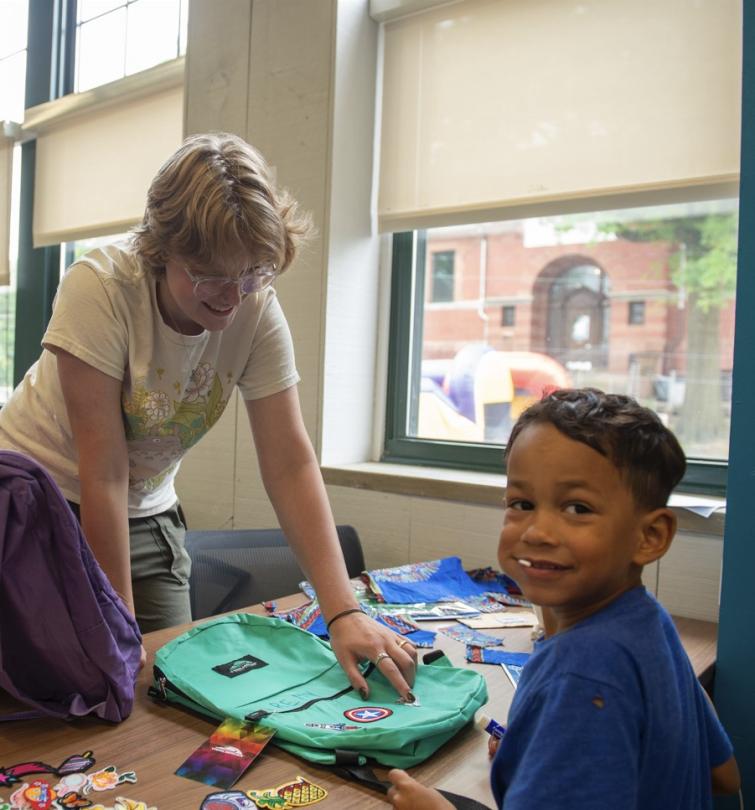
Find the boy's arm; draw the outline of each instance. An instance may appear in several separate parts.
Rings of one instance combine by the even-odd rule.
[[[741,779],[739,769],[735,757],[732,755],[720,765],[711,768],[712,789],[714,794],[723,795],[736,794],[741,788]],[[709,726],[713,725],[712,735],[717,727],[720,735],[725,735],[712,700],[706,691],[700,686],[699,688],[703,695],[709,709]],[[727,737],[726,744],[730,746]]]
[[[731,756],[728,760],[721,765],[712,768],[711,772],[713,793],[720,795],[736,794],[740,790],[741,784],[741,779],[737,763],[735,757]]]
[[[408,775],[405,771],[398,769],[393,769],[386,774],[392,785],[387,794],[387,799],[396,810],[453,810],[454,806],[437,791],[424,786]]]

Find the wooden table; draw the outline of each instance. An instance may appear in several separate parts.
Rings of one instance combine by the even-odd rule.
[[[97,761],[94,769],[114,764],[119,771],[132,770],[137,774],[138,783],[96,795],[95,801],[111,806],[116,794],[140,799],[163,810],[186,810],[199,807],[204,797],[218,789],[174,775],[177,766],[208,737],[214,728],[210,723],[176,708],[156,703],[147,694],[155,651],[190,625],[149,633],[144,641],[149,663],[139,676],[134,710],[129,720],[113,727],[92,719],[65,723],[51,719],[0,723],[0,765],[6,766],[29,760],[42,760],[54,766],[69,756],[91,750]],[[275,788],[300,774],[328,790],[329,796],[319,805],[325,808],[361,809],[386,808],[384,796],[336,776],[328,770],[299,759],[271,745],[233,787],[238,790]],[[469,725],[426,762],[410,771],[424,783],[472,797],[490,807],[494,806],[488,779],[487,734]],[[435,647],[444,650],[454,664],[470,666],[486,676],[490,699],[484,712],[504,722],[514,690],[499,666],[466,664],[463,645],[439,633]],[[716,624],[683,619],[677,623],[696,672],[701,676],[710,671],[715,657]],[[508,651],[530,651],[530,628],[486,632],[502,635]],[[279,607],[287,608],[303,602],[302,595],[279,600]],[[11,710],[11,700],[5,695],[0,696],[0,713]],[[262,614],[262,608],[254,605],[247,612]],[[375,768],[377,775],[383,778],[387,770]],[[3,790],[0,797],[7,799],[11,791]],[[427,623],[428,629],[442,623]]]

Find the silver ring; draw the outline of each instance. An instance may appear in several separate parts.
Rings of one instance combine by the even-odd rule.
[[[378,667],[380,663],[383,659],[389,659],[392,657],[388,653],[384,652],[380,652],[377,656],[373,663],[375,667]]]
[[[403,648],[406,644],[413,648],[413,644],[407,639],[403,639],[398,642],[398,644],[399,648]]]

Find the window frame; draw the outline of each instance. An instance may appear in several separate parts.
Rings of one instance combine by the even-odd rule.
[[[416,424],[421,376],[411,379],[410,369],[421,362],[422,340],[422,309],[424,301],[425,265],[427,246],[426,230],[393,233],[391,272],[390,316],[385,434],[381,461],[429,467],[448,468],[500,474],[505,472],[503,457],[504,445],[454,442],[419,438],[411,435],[406,425]],[[688,457],[686,474],[676,491],[712,496],[725,496],[728,462]]]
[[[69,92],[88,92],[106,84],[113,83],[163,63],[159,62],[142,69],[129,72],[127,68],[129,38],[130,34],[129,28],[130,10],[139,0],[116,0],[119,4],[110,9],[98,12],[84,20],[78,20],[78,0],[62,0],[72,5],[70,20],[71,20],[69,38],[72,57],[70,67]],[[76,89],[80,79],[79,45],[81,40],[81,33],[85,26],[113,14],[121,9],[125,11],[126,17],[126,23],[123,33],[124,54],[123,75],[106,82],[82,89]],[[176,55],[165,61],[170,61],[181,56],[182,31],[182,17],[184,6],[182,0],[178,0],[178,10],[176,48]],[[188,0],[185,7],[188,15]]]
[[[16,306],[13,384],[17,385],[30,367],[39,357],[41,341],[52,311],[52,305],[59,279],[60,246],[33,248],[32,231],[36,142],[31,140],[22,144]],[[75,31],[76,0],[29,0],[25,106],[29,108],[72,92]],[[24,312],[24,318],[18,318],[18,312]]]

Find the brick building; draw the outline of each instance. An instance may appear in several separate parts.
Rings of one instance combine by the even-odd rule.
[[[687,312],[684,292],[673,283],[670,262],[672,246],[664,242],[634,242],[622,239],[594,239],[562,244],[558,237],[528,233],[521,223],[501,224],[495,230],[488,226],[477,235],[449,229],[431,235],[427,243],[423,358],[430,359],[452,358],[466,343],[482,341],[501,351],[534,351],[554,357],[573,373],[582,372],[580,383],[604,384],[619,390],[618,379],[634,374],[643,383],[632,393],[647,394],[656,375],[684,377],[687,363]],[[719,341],[720,368],[724,377],[732,365],[734,301],[728,302],[720,312]]]

